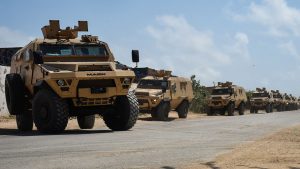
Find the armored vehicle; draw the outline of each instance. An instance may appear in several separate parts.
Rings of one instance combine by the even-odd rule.
[[[285,92],[284,97],[286,101],[285,104],[285,110],[288,111],[296,110],[298,109],[298,105],[297,98],[290,94],[286,94]]]
[[[172,76],[170,71],[166,71],[162,70],[158,71],[152,69],[148,71],[146,69],[140,68],[141,69],[136,68],[135,71],[136,73],[137,71],[146,73],[146,76],[141,78],[135,90],[135,94],[138,99],[140,110],[142,112],[151,113],[152,118],[162,121],[167,121],[168,117],[170,111],[173,110],[177,111],[179,118],[186,118],[188,113],[189,105],[193,98],[193,94],[191,81],[185,78]]]
[[[265,110],[267,114],[268,113],[273,112],[273,103],[274,105],[273,93],[266,90],[266,88],[256,88],[256,91],[252,93],[252,95],[250,101],[250,113],[258,113],[258,110]]]
[[[273,91],[275,90],[271,90],[271,91],[273,95],[273,100],[274,100],[273,104],[273,108],[275,108],[278,112],[286,110],[283,108],[285,108],[285,104],[283,95],[278,91],[280,90]]]
[[[207,115],[213,115],[218,113],[221,115],[225,115],[226,111],[228,112],[228,116],[234,116],[235,109],[238,109],[239,113],[239,115],[244,115],[245,108],[247,100],[247,98],[246,93],[244,88],[239,86],[233,85],[232,82],[225,82],[227,83],[218,82],[218,85],[213,88],[211,94],[211,95],[208,101],[208,105],[209,109],[207,113]]]
[[[32,41],[27,45],[16,52],[11,58],[11,66],[10,73],[6,75],[5,84],[5,91],[8,110],[11,115],[16,115],[16,120],[18,129],[23,130],[32,130],[33,122],[39,131],[49,133],[55,133],[62,132],[67,125],[69,117],[73,116],[77,117],[78,125],[83,129],[89,129],[93,127],[95,119],[95,114],[100,114],[108,127],[113,130],[127,130],[133,127],[136,122],[139,111],[137,99],[133,93],[128,92],[131,84],[135,76],[134,72],[130,70],[117,69],[114,57],[109,48],[107,43],[99,40],[97,36],[85,35],[78,38],[78,31],[88,31],[87,21],[79,21],[77,26],[71,28],[61,29],[58,20],[50,20],[50,24],[42,28],[44,38],[36,39]],[[134,52],[136,58],[138,53]]]

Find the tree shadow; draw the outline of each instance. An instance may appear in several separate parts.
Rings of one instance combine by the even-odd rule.
[[[74,129],[66,130],[61,133],[42,133],[36,130],[30,131],[20,131],[17,129],[8,129],[0,128],[0,137],[1,135],[18,136],[36,136],[53,135],[71,135],[88,134],[96,134],[107,133],[111,133],[114,131],[110,130],[86,130]]]

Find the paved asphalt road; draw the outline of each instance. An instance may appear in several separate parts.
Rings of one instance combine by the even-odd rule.
[[[0,169],[20,168],[25,169],[39,168],[43,169],[48,168],[108,168],[174,168],[187,165],[191,162],[204,162],[212,160],[219,154],[233,149],[236,145],[254,140],[284,128],[300,124],[300,111],[294,111],[292,112],[279,112],[268,114],[262,114],[238,116],[231,117],[221,116],[187,120],[175,120],[168,122],[138,121],[137,125],[131,131],[121,132],[112,132],[105,127],[95,130],[70,130],[58,135],[41,135],[36,132],[21,134],[15,130],[9,129],[0,129]]]

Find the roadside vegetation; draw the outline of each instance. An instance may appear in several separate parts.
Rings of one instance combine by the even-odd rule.
[[[200,80],[197,80],[195,75],[192,75],[191,78],[193,91],[194,93],[194,98],[190,105],[190,111],[194,112],[195,113],[205,113],[206,111],[208,98],[209,96],[209,92],[205,86],[201,85]]]

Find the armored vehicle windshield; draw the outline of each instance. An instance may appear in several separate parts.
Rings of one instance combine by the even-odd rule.
[[[276,98],[281,98],[283,97],[279,94],[273,94],[273,97]]]
[[[231,93],[231,89],[227,88],[223,88],[225,89],[215,89],[212,91],[212,95],[229,95]]]
[[[253,92],[252,97],[269,97],[268,93],[254,93]]]
[[[141,80],[138,85],[137,87],[139,88],[148,89],[163,89],[166,85],[167,87],[168,82],[164,80]]]
[[[41,52],[46,56],[98,56],[103,57],[108,56],[108,52],[106,50],[104,46],[94,45],[55,45],[44,44],[40,45]]]

